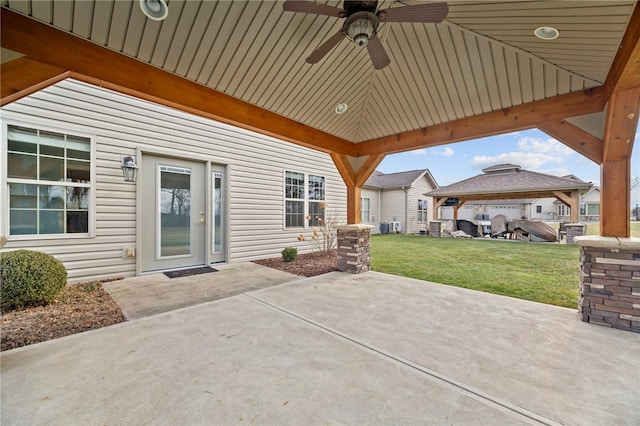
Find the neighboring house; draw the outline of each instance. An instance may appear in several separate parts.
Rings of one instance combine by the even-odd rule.
[[[361,223],[370,224],[374,226],[372,233],[381,233],[381,223],[388,224],[392,222],[398,222],[402,233],[418,233],[425,230],[430,219],[433,206],[432,197],[423,196],[425,192],[438,188],[438,185],[428,169],[423,169],[396,173],[385,174],[375,170],[362,187],[361,194]]]
[[[311,243],[296,240],[299,233],[310,234],[312,222],[324,214],[325,207],[344,218],[346,210],[346,187],[329,155],[320,152],[71,79],[67,79],[3,107],[0,153],[0,250],[32,249],[52,254],[65,264],[71,283],[99,279],[133,276],[149,272],[222,262],[232,263],[279,256],[283,247],[294,246],[305,252],[312,249]],[[140,168],[137,182],[125,182],[121,166],[124,156],[131,156]]]

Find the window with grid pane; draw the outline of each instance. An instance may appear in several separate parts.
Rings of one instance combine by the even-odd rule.
[[[17,126],[8,126],[7,137],[7,178],[9,197],[9,235],[79,234],[89,232],[89,218],[91,175],[91,139],[64,134]]]
[[[361,221],[362,223],[366,223],[370,221],[370,198],[363,197],[362,199],[361,197]]]
[[[324,220],[325,216],[325,196],[326,190],[325,177],[321,176],[308,174],[300,172],[286,171],[285,176],[284,194],[285,196],[285,227],[290,228],[305,228],[308,226],[320,226]]]
[[[427,215],[428,204],[427,200],[420,199],[418,200],[417,221],[420,222],[427,222],[428,218]]]

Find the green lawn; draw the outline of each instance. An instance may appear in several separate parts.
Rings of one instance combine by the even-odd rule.
[[[498,294],[577,309],[580,267],[580,251],[578,246],[552,243],[528,243],[508,240],[435,238],[417,235],[372,235],[371,242],[371,270]]]
[[[640,222],[632,221],[630,225],[630,237],[640,237]],[[587,226],[585,235],[599,235],[599,223],[588,223]]]

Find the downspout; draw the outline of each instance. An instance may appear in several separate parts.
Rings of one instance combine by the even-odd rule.
[[[382,224],[381,213],[381,189],[378,189],[378,200],[377,207],[378,205],[377,214],[378,229],[382,232],[380,226],[381,222]]]
[[[402,189],[405,193],[405,226],[404,233],[407,234],[408,232],[409,221],[408,220],[409,213],[408,212],[408,206],[409,202],[408,197],[408,189],[404,186],[403,185]]]

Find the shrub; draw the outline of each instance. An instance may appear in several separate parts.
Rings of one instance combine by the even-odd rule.
[[[62,290],[65,286],[67,281],[67,272],[63,264],[50,255],[39,252],[27,250],[18,250],[9,252],[0,253],[0,281],[2,296],[0,302],[0,312],[5,312],[19,308],[30,306],[46,305],[52,301]]]
[[[283,249],[281,253],[283,261],[288,262],[290,262],[296,260],[298,256],[298,253],[297,248],[293,247],[285,247],[287,248]]]
[[[344,221],[339,216],[337,210],[326,211],[326,217],[318,217],[312,218],[309,214],[306,218],[310,223],[314,223],[315,225],[311,232],[310,239],[314,246],[314,251],[322,255],[327,255],[333,251],[337,246],[337,226]],[[298,234],[298,241],[305,241],[308,239],[302,234]],[[326,203],[319,203],[321,208],[326,209]]]

